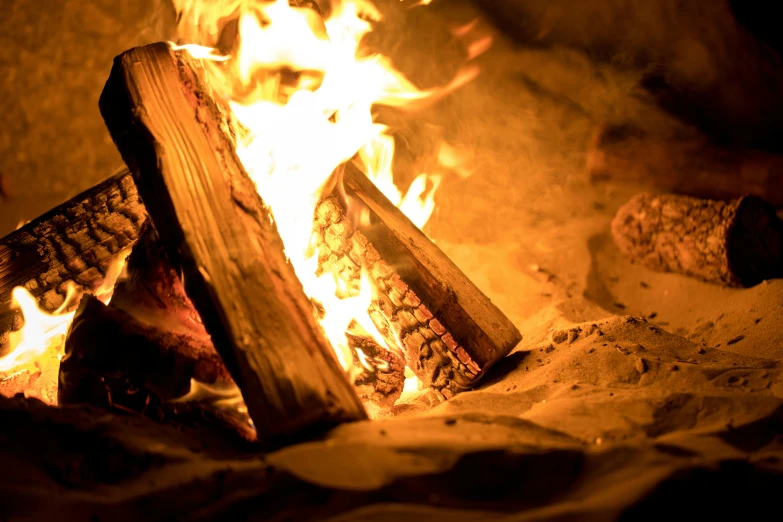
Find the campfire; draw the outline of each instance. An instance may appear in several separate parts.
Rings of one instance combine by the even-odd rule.
[[[94,0],[34,13],[44,29],[62,17],[81,45],[57,32],[45,43],[15,6],[3,12],[24,47],[9,51],[39,74],[29,81],[11,65],[5,127],[0,125],[0,150],[15,152],[0,164],[0,203],[9,233],[0,241],[0,485],[0,520],[451,520],[642,520],[663,518],[765,520],[783,478],[783,212],[783,151],[774,139],[783,119],[783,43],[754,27],[735,3],[653,0],[632,12],[624,2],[438,0],[168,0],[130,12],[124,3],[111,15]],[[91,142],[56,118],[54,104],[67,118],[94,115],[97,136]],[[37,169],[61,182],[85,175],[68,194],[37,187]],[[77,76],[96,80],[89,107],[67,83]],[[112,34],[126,17],[144,28],[135,40]],[[55,96],[36,105],[34,83],[46,80]],[[71,146],[75,149],[68,172],[50,157]],[[50,60],[64,74],[52,83]],[[20,128],[32,124],[51,141]]]
[[[182,42],[156,44],[130,50],[117,58],[99,105],[112,137],[130,169],[68,203],[61,213],[76,213],[86,198],[95,203],[84,224],[110,237],[98,247],[89,238],[64,254],[63,267],[70,270],[85,259],[91,267],[66,282],[46,279],[56,267],[40,265],[12,295],[24,318],[24,326],[9,336],[10,351],[0,360],[6,394],[21,392],[53,405],[82,402],[135,411],[158,417],[193,398],[244,424],[241,432],[262,442],[286,443],[301,432],[316,432],[343,422],[390,415],[403,394],[424,394],[437,404],[472,386],[522,339],[515,327],[421,230],[435,208],[435,191],[453,163],[443,159],[433,172],[421,172],[402,191],[393,181],[394,130],[376,120],[378,106],[411,110],[433,103],[473,79],[479,71],[470,61],[488,47],[488,39],[475,36],[464,65],[446,86],[420,91],[382,55],[372,53],[361,44],[381,14],[369,2],[333,2],[325,13],[313,2],[184,2],[178,18]],[[16,234],[40,236],[52,220],[44,217]],[[52,298],[60,300],[51,315],[37,308]],[[455,28],[458,37],[470,39],[471,26]]]

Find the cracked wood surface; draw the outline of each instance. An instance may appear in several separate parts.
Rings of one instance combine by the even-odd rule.
[[[21,327],[22,320],[18,310],[11,310],[11,290],[17,286],[23,286],[36,298],[40,308],[48,312],[53,312],[64,303],[68,284],[73,283],[78,291],[91,291],[101,284],[107,269],[120,253],[133,246],[147,216],[131,176],[127,171],[122,171],[22,227],[0,240],[0,334]]]
[[[612,234],[619,249],[632,261],[639,262],[652,270],[684,274],[704,281],[727,286],[752,286],[762,281],[783,275],[783,223],[778,219],[772,206],[755,197],[745,197],[728,202],[701,199],[667,194],[659,195],[644,193],[636,196],[619,209],[612,223]]]
[[[370,316],[390,343],[398,344],[405,355],[407,364],[421,380],[424,386],[430,387],[448,398],[471,387],[494,363],[507,355],[521,340],[521,335],[509,320],[459,269],[454,263],[386,198],[363,173],[351,164],[347,164],[343,176],[345,195],[359,214],[359,206],[370,213],[369,223],[356,227],[354,221],[346,213],[338,197],[328,197],[319,204],[316,213],[316,228],[320,268],[333,273],[348,285],[349,292],[358,293],[362,270],[366,271],[377,288],[377,297],[370,310]]]

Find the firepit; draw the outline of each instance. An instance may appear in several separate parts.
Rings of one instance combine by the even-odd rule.
[[[777,215],[777,153],[715,143],[682,126],[636,90],[640,79],[574,50],[514,47],[473,7],[417,1],[380,9],[366,1],[257,0],[213,3],[177,1],[177,40],[152,43],[119,52],[103,85],[97,108],[125,165],[115,174],[0,239],[0,399],[2,466],[17,471],[0,482],[0,515],[10,519],[209,519],[332,520],[465,519],[657,518],[669,514],[696,486],[709,489],[687,516],[726,515],[760,518],[780,482],[780,280],[783,264],[783,223]],[[416,57],[375,51],[383,24],[398,26],[391,34],[427,34]],[[453,58],[426,88],[413,79],[435,41]],[[641,115],[632,125],[618,124],[620,114]],[[661,138],[650,122],[676,130]],[[0,198],[13,197],[14,183],[4,184]]]

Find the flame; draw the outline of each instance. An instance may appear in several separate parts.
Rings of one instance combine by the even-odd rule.
[[[52,313],[48,313],[40,309],[34,296],[24,287],[17,287],[12,290],[12,308],[21,308],[24,324],[21,329],[9,334],[9,350],[0,357],[0,394],[9,396],[24,390],[26,397],[34,396],[51,404],[56,404],[57,373],[59,369],[59,363],[64,354],[65,338],[75,313],[72,309],[81,295],[74,282],[67,285],[65,298],[59,308]],[[122,274],[130,249],[126,249],[115,256],[107,270],[103,282],[92,293],[105,304],[109,304],[115,284]],[[26,389],[17,389],[14,385],[14,378],[24,373],[32,375],[39,374],[44,375],[53,373],[55,378],[45,380],[44,386],[49,389]]]
[[[191,378],[189,393],[170,402],[175,403],[199,402],[230,414],[237,414],[245,423],[254,428],[253,420],[249,417],[247,408],[238,386],[233,382],[222,385],[203,383]]]
[[[448,84],[438,89],[420,90],[380,54],[370,54],[361,43],[382,14],[367,0],[331,0],[327,18],[323,19],[313,9],[290,6],[288,0],[261,1],[257,0],[175,0],[180,22],[180,36],[186,45],[172,45],[203,61],[210,86],[227,101],[237,125],[236,153],[273,216],[289,259],[307,295],[316,305],[320,322],[341,364],[351,376],[356,359],[345,334],[352,329],[361,331],[383,347],[390,348],[368,315],[375,289],[368,275],[363,273],[358,292],[348,292],[336,275],[326,271],[318,276],[318,254],[313,245],[313,214],[339,166],[357,157],[376,186],[420,228],[426,224],[435,207],[434,197],[441,180],[438,174],[421,173],[404,193],[395,185],[393,172],[394,140],[388,127],[375,122],[373,108],[381,105],[414,109],[441,97],[475,78],[479,70],[473,65],[464,66]],[[485,38],[468,47],[469,60],[485,51],[490,42]],[[461,30],[462,38],[473,26]],[[413,379],[408,387],[418,387]]]
[[[361,43],[382,15],[368,0],[332,0],[325,20],[314,9],[289,6],[288,0],[175,0],[183,44],[171,46],[203,61],[211,87],[227,101],[237,125],[236,152],[273,216],[289,259],[308,296],[317,306],[320,323],[348,376],[379,363],[352,349],[345,333],[367,335],[384,348],[393,350],[368,315],[376,290],[368,274],[362,273],[358,289],[347,290],[336,274],[326,271],[318,275],[318,252],[313,248],[312,219],[317,205],[341,164],[353,159],[362,162],[370,180],[421,229],[435,209],[435,194],[442,177],[437,173],[420,173],[404,192],[395,183],[393,171],[394,139],[389,128],[374,121],[374,108],[382,105],[412,110],[434,101],[474,79],[479,69],[471,64],[462,68],[446,86],[421,91],[380,54],[370,54]],[[10,351],[0,357],[0,392],[7,394],[12,387],[3,385],[19,375],[56,372],[63,353],[65,336],[75,313],[69,311],[78,293],[72,286],[61,308],[51,315],[38,309],[34,297],[22,287],[13,290],[14,304],[22,309],[24,328],[10,335]],[[243,407],[238,390],[215,390],[196,382],[184,401],[201,394],[220,398],[221,405],[239,410]],[[121,276],[128,250],[109,267],[103,284],[92,293],[108,305],[117,279]],[[456,151],[442,146],[438,164],[461,174],[466,172]],[[482,37],[467,45],[467,59],[471,60],[489,48],[490,40]],[[456,29],[453,34],[465,40],[475,24]],[[405,391],[419,388],[418,379],[409,374]],[[52,404],[56,393],[41,393]],[[421,0],[413,6],[430,4],[430,0]]]

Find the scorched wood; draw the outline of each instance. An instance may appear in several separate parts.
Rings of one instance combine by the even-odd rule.
[[[674,195],[655,195],[644,193],[636,196],[619,209],[612,223],[612,231],[617,247],[630,259],[654,270],[684,274],[709,282],[729,286],[751,286],[765,279],[783,276],[783,223],[778,219],[772,206],[755,197],[746,197],[728,202],[706,200]]]
[[[65,355],[60,363],[58,385],[58,405],[84,403],[100,407],[135,411],[158,421],[184,425],[217,424],[231,428],[247,439],[255,439],[255,431],[249,423],[247,415],[235,407],[221,407],[215,403],[220,397],[216,395],[199,400],[191,393],[193,380],[198,388],[207,383],[214,389],[237,390],[222,360],[216,352],[199,316],[187,297],[176,273],[163,253],[152,226],[146,226],[126,265],[128,277],[117,284],[110,305],[105,305],[92,296],[84,295],[75,315],[65,343]],[[194,400],[181,400],[186,395]]]
[[[621,181],[646,185],[664,191],[698,197],[727,200],[749,195],[760,197],[778,206],[783,206],[783,156],[751,150],[721,148],[710,144],[703,140],[679,140],[655,138],[635,129],[625,127],[609,126],[598,129],[587,155],[587,171],[592,181],[599,182],[608,180]]]
[[[185,52],[174,52],[165,43],[133,49],[117,57],[100,102],[101,112],[120,152],[133,173],[140,193],[171,261],[182,270],[186,290],[200,314],[216,348],[241,390],[262,443],[276,444],[344,422],[366,418],[366,414],[316,320],[314,310],[285,256],[279,233],[233,149],[223,115]]]
[[[361,171],[349,162],[343,173],[342,192],[323,200],[316,211],[319,259],[322,269],[331,271],[350,285],[358,285],[362,271],[366,271],[376,286],[378,299],[371,309],[371,317],[390,342],[401,341],[407,364],[421,380],[423,384],[441,393],[447,398],[474,385],[494,363],[506,356],[521,341],[521,335],[510,321],[465,275],[461,270],[394,205],[389,201]],[[347,205],[357,216],[366,211],[366,219],[357,225],[345,211]]]
[[[64,303],[67,283],[73,283],[82,291],[92,291],[102,283],[108,267],[134,244],[146,215],[130,173],[125,170],[82,193],[29,223],[0,240],[0,337],[11,329],[18,329],[22,322],[18,310],[11,310],[11,290],[17,286],[23,286],[36,298],[41,309],[52,312]]]

